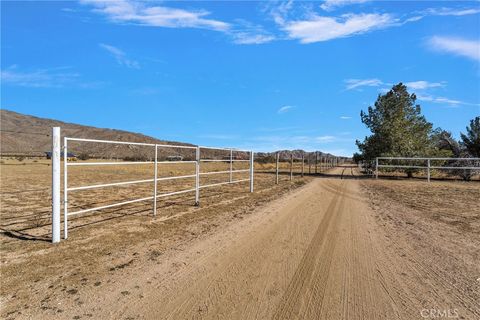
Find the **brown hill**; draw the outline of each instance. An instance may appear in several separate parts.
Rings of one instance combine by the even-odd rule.
[[[5,156],[45,156],[45,153],[51,151],[51,129],[55,126],[61,127],[62,136],[91,139],[121,141],[175,145],[194,146],[191,144],[157,139],[143,134],[113,129],[92,127],[22,114],[7,110],[0,110],[0,155]],[[69,142],[68,151],[78,155],[85,155],[92,158],[121,159],[139,160],[144,159],[153,159],[154,152],[152,147],[121,145],[97,143]],[[169,156],[181,155],[186,159],[194,159],[194,150],[175,148],[159,148],[159,159]],[[202,150],[202,158],[215,158],[228,156],[229,152]],[[280,150],[281,158],[290,158],[290,152],[293,152],[295,158],[301,158],[303,150]],[[256,157],[272,157],[276,153],[258,153]],[[247,154],[237,153],[236,158],[247,158]],[[328,156],[329,154],[318,152],[319,156]],[[312,156],[313,153],[304,153]]]
[[[106,128],[99,128],[69,123],[22,114],[6,110],[0,110],[0,136],[1,140],[0,151],[2,155],[13,155],[42,156],[51,150],[51,133],[52,127],[57,126],[61,127],[61,132],[62,136],[81,138],[148,143],[183,145],[192,145],[185,143],[161,140],[138,133]],[[91,157],[102,158],[125,158],[130,157],[134,158],[153,157],[153,148],[148,147],[92,143],[85,143],[71,142],[69,146],[69,152],[77,154],[87,154]],[[178,153],[182,153],[180,149],[173,150],[161,149],[161,154],[167,154],[174,155]],[[183,156],[190,156],[191,152],[183,152]]]

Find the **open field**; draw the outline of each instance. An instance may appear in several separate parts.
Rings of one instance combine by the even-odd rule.
[[[461,319],[480,318],[480,210],[478,204],[480,189],[479,183],[400,181],[361,179],[354,167],[336,168],[319,177],[295,178],[291,184],[285,174],[280,185],[273,185],[274,175],[262,172],[255,175],[255,193],[249,194],[247,183],[202,190],[200,208],[193,207],[193,196],[185,195],[159,202],[159,217],[151,218],[151,203],[133,205],[72,220],[70,239],[54,246],[48,242],[49,225],[34,227],[28,214],[45,211],[43,220],[49,217],[49,190],[36,191],[39,195],[26,195],[28,190],[48,186],[51,167],[38,163],[34,165],[2,165],[2,260],[1,317],[9,319],[42,318],[83,319],[189,319],[194,318],[253,319],[422,319],[422,310],[447,310]],[[110,190],[108,194],[81,195],[72,205],[83,208],[94,200],[109,201],[123,197],[136,197],[151,191],[151,185],[139,190]],[[111,181],[119,171],[99,171],[91,168],[93,172],[72,174],[71,185]],[[150,175],[151,169],[125,169],[118,181],[141,179],[138,174]],[[256,164],[256,170],[270,169],[274,166]],[[176,174],[177,168],[169,167],[165,175]],[[210,170],[226,170],[215,165]]]
[[[4,160],[0,166],[2,191],[1,195],[2,207],[0,217],[3,221],[2,230],[12,236],[48,240],[51,236],[51,168],[49,160],[26,160],[21,162],[13,160]],[[118,166],[101,166],[69,167],[69,187],[149,179],[153,179],[153,164],[121,166],[121,161]],[[153,196],[153,182],[139,184],[69,192],[69,212],[101,206],[128,200]],[[101,221],[109,220],[119,216],[130,215],[151,215],[153,211],[152,200],[126,206],[118,207],[76,216],[69,217],[69,228],[73,229]],[[157,214],[160,219],[164,219],[187,209],[191,210],[194,202],[194,192],[159,199]],[[224,187],[201,189],[201,201],[207,204],[211,201],[218,201],[220,194],[224,191],[237,197],[245,197],[248,192],[248,181]],[[159,164],[158,178],[173,176],[190,175],[195,173],[194,164]],[[195,182],[194,178],[176,180],[159,181],[157,194],[192,189]],[[271,174],[258,174],[254,185],[259,191],[273,186],[275,177]],[[229,171],[229,163],[214,163],[202,163],[201,172]],[[228,181],[229,173],[201,176],[201,185]],[[264,172],[273,172],[274,166],[270,164],[256,164],[256,170]],[[248,179],[249,172],[233,173],[233,180]],[[248,169],[248,162],[234,163],[233,170]],[[282,181],[289,180],[286,171],[287,163],[282,163]],[[296,165],[296,171],[301,169]]]

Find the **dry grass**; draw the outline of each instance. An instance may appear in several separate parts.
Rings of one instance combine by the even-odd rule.
[[[51,171],[50,162],[45,160],[36,161],[28,160],[21,162],[14,160],[7,160],[0,166],[2,191],[0,200],[2,204],[0,215],[3,232],[13,236],[47,240],[51,235]],[[153,179],[153,164],[141,165],[95,166],[69,167],[68,186],[72,187],[138,180]],[[69,212],[96,207],[133,199],[148,197],[153,195],[153,183],[149,183],[75,191],[69,192]],[[125,206],[117,207],[69,217],[69,227],[74,229],[83,225],[111,219],[126,215],[152,215],[152,200]],[[194,192],[158,199],[158,217],[164,219],[190,208],[194,201]],[[224,191],[232,199],[245,196],[248,192],[248,181],[228,186],[202,189],[200,194],[202,203]],[[195,174],[194,164],[160,164],[158,171],[158,178],[185,175]],[[158,185],[158,194],[191,189],[196,185],[194,177],[176,180],[160,181]],[[260,191],[273,186],[274,178],[272,165],[256,165],[256,170],[263,172],[255,175],[255,188]],[[229,173],[201,176],[201,185],[211,184],[228,181]],[[229,163],[202,163],[201,172],[225,171],[229,170]],[[233,180],[248,179],[249,172],[233,173]],[[239,162],[234,164],[233,170],[248,169],[248,162]],[[286,172],[287,163],[282,164],[284,173],[281,178],[283,182],[289,178]]]
[[[153,259],[167,250],[206,234],[253,211],[257,207],[303,184],[309,178],[301,179],[296,177],[293,182],[289,182],[287,174],[282,175],[280,186],[274,184],[274,175],[270,173],[259,173],[255,175],[255,193],[249,193],[248,182],[200,190],[200,207],[194,207],[194,194],[185,194],[166,198],[158,201],[158,214],[156,218],[152,217],[152,200],[71,217],[69,221],[69,240],[54,246],[50,244],[51,230],[51,199],[50,190],[51,168],[46,161],[33,162],[29,160],[24,165],[12,160],[0,165],[1,175],[1,263],[0,267],[2,279],[1,295],[3,317],[19,308],[26,309],[32,301],[40,305],[49,292],[56,292],[56,296],[61,297],[64,292],[67,298],[71,286],[77,286],[84,278],[97,279],[116,270],[126,263],[135,263],[139,246]],[[153,166],[142,166],[121,166],[96,168],[92,167],[71,167],[69,173],[69,186],[75,186],[152,178]],[[152,195],[153,185],[148,184],[82,191],[71,194],[70,208],[85,208]],[[163,165],[158,176],[183,175],[193,171],[193,165]],[[193,185],[193,181],[159,182],[159,193],[183,188],[188,189]],[[204,171],[223,171],[228,164],[212,163],[203,166]],[[228,175],[208,176],[202,180],[202,184],[228,180]],[[234,169],[246,168],[249,163],[240,163]],[[246,177],[248,173],[240,173],[236,178]],[[256,165],[256,170],[266,169],[261,165]]]

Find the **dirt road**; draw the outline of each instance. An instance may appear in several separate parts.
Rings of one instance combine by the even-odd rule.
[[[85,292],[79,297],[83,304],[64,311],[66,318],[76,314],[86,314],[97,318],[134,319],[140,318],[155,319],[414,319],[430,318],[447,314],[458,318],[473,319],[479,316],[478,302],[462,293],[461,283],[447,285],[436,270],[423,263],[421,258],[408,244],[397,241],[394,247],[386,241],[388,234],[375,222],[373,213],[360,190],[360,180],[351,179],[354,170],[349,168],[336,168],[337,179],[319,178],[222,231],[162,259],[158,264],[128,271],[100,288]]]

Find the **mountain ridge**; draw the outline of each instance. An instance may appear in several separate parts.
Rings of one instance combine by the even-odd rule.
[[[139,133],[109,128],[101,128],[34,116],[3,109],[0,109],[0,155],[5,156],[44,156],[46,152],[51,151],[51,128],[55,126],[61,127],[61,136],[89,139],[122,141],[158,144],[190,146],[196,146],[189,143],[165,140],[160,139]],[[89,157],[96,158],[154,158],[152,148],[136,146],[89,143],[76,144],[72,141],[72,146],[69,145],[69,151],[78,154],[85,154]],[[294,158],[313,156],[316,152],[308,152],[298,150],[281,150],[274,152],[256,152],[257,157],[271,157],[280,152],[280,158],[289,158],[293,152]],[[159,152],[160,157],[170,155],[181,155],[187,158],[193,158],[193,150],[174,148],[162,148]],[[203,155],[211,157],[221,156],[222,152],[214,150],[205,150]],[[333,156],[317,150],[318,156]]]

